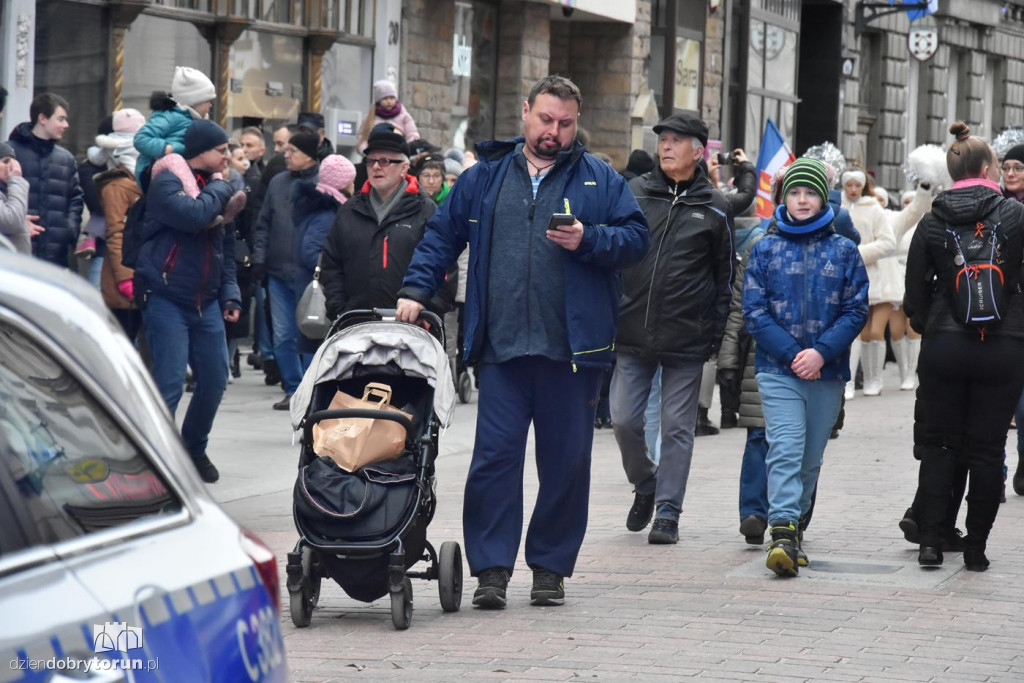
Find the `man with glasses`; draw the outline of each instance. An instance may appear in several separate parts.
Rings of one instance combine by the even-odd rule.
[[[241,306],[234,259],[234,231],[226,228],[221,217],[234,193],[230,185],[213,174],[225,172],[228,162],[228,135],[216,123],[204,119],[192,121],[184,136],[186,165],[175,155],[168,155],[168,164],[156,164],[147,195],[142,245],[135,270],[135,293],[142,293],[144,327],[152,359],[152,375],[173,417],[183,391],[187,363],[192,369],[195,387],[182,427],[182,439],[204,482],[215,483],[220,475],[206,453],[208,437],[228,379],[228,361],[224,321],[237,322]]]
[[[285,396],[273,405],[274,410],[288,410],[291,397],[297,388],[310,361],[310,356],[299,356],[300,333],[295,320],[295,311],[306,283],[300,273],[298,246],[301,240],[297,237],[292,212],[292,199],[293,187],[297,182],[310,181],[315,184],[318,173],[317,151],[319,140],[316,134],[304,129],[298,129],[284,146],[283,151],[287,172],[278,174],[270,181],[254,232],[253,262],[254,280],[261,283],[266,277],[270,306],[274,358],[284,386]]]
[[[423,237],[426,222],[434,214],[435,204],[421,192],[417,179],[408,174],[410,165],[405,137],[387,123],[375,126],[369,137],[364,159],[368,175],[367,184],[340,209],[325,244],[322,256],[321,280],[326,298],[328,314],[332,319],[351,309],[394,308],[404,275],[416,246]],[[435,312],[442,314],[451,307],[455,291],[446,291],[444,296],[434,302]]]

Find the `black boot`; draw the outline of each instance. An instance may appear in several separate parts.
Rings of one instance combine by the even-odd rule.
[[[719,434],[719,430],[710,420],[708,416],[708,409],[700,407],[698,409],[698,416],[695,428],[695,436],[699,437],[703,436]]]
[[[232,377],[237,379],[241,377],[240,364],[240,351],[237,349],[235,349],[232,359],[230,367],[230,372]]]
[[[281,383],[282,377],[275,360],[270,359],[263,362],[263,367],[265,374],[264,380],[266,385],[271,386]]]
[[[738,427],[738,418],[736,412],[723,410],[721,415],[720,424],[720,429],[729,429]]]
[[[1024,456],[1019,455],[1017,468],[1012,480],[1013,491],[1020,496],[1024,496]]]

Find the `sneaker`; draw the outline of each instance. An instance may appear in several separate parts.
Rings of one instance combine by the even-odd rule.
[[[919,544],[919,535],[920,531],[913,508],[909,507],[906,511],[902,519],[899,521],[898,526],[903,533],[906,541],[915,545]]]
[[[739,528],[740,533],[745,537],[746,544],[754,545],[762,545],[764,542],[764,534],[767,528],[767,523],[765,519],[757,515],[749,515],[741,521]]]
[[[509,573],[502,567],[493,567],[483,570],[478,577],[478,585],[472,600],[473,605],[486,609],[504,609],[506,605],[506,591],[509,579]]]
[[[648,544],[674,544],[678,543],[678,522],[675,520],[660,518],[655,519],[648,537]]]
[[[767,547],[766,566],[780,577],[794,577],[798,575],[799,568],[797,551],[798,543],[798,530],[796,525],[791,522],[782,522],[771,527],[772,540]]]
[[[541,568],[534,568],[533,573],[533,583],[531,593],[531,606],[560,606],[564,604],[564,581],[563,577],[551,571]]]
[[[286,411],[290,409],[290,402],[293,394],[286,394],[282,399],[273,405],[274,410]]]
[[[654,493],[648,494],[643,494],[635,492],[634,502],[628,514],[626,524],[627,529],[634,532],[641,531],[649,524],[654,512],[654,507],[655,497]]]
[[[193,458],[193,462],[202,480],[207,483],[214,483],[218,481],[219,477],[219,472],[207,456],[205,454]]]
[[[95,255],[97,248],[97,243],[95,237],[83,234],[82,238],[80,238],[74,253],[76,257],[83,259],[90,259]]]
[[[797,563],[798,567],[805,567],[809,566],[809,558],[802,548],[803,538],[803,528],[801,524],[798,530],[797,541],[796,545]]]

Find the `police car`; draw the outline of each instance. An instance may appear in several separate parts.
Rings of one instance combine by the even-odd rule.
[[[189,461],[167,409],[141,361],[95,291],[83,279],[31,258],[0,250],[0,681],[284,681],[287,675],[279,619],[279,584],[275,557],[263,543],[239,527],[212,501]]]

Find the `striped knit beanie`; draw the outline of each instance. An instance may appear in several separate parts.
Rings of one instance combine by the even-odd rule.
[[[827,201],[829,194],[829,185],[827,169],[824,163],[820,160],[806,157],[801,157],[792,163],[788,168],[784,177],[782,198],[784,202],[790,190],[795,187],[808,187],[821,197],[823,203]]]

